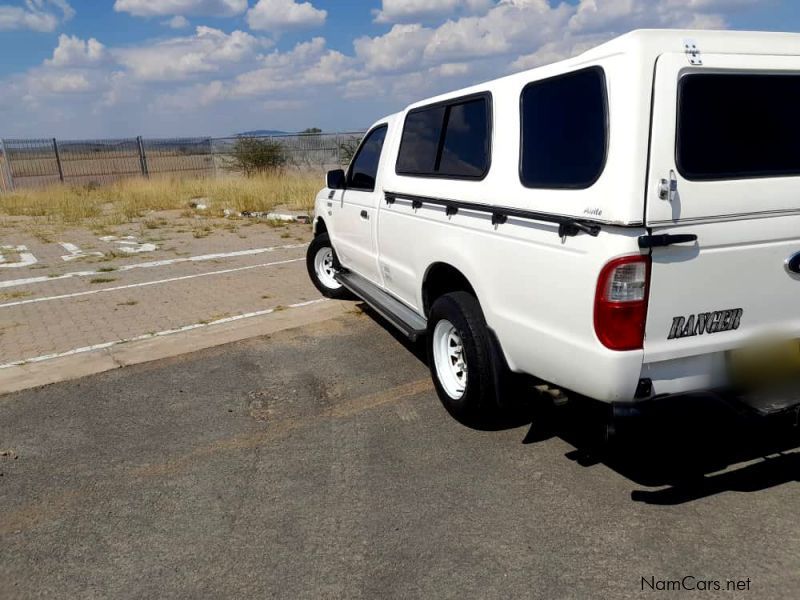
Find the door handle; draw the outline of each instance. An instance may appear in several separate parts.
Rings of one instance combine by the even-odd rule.
[[[367,211],[365,210],[361,210],[360,215],[362,219],[367,220],[369,219],[369,215]]]
[[[638,244],[641,249],[644,249],[669,246],[675,244],[681,244],[693,242],[697,242],[698,238],[696,234],[662,234],[660,235],[643,235],[638,238]]]

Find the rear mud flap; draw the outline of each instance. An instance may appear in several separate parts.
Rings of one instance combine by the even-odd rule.
[[[492,364],[493,370],[493,381],[496,399],[498,406],[502,409],[507,409],[518,405],[519,393],[518,377],[514,376],[507,363],[498,338],[494,330],[487,326],[488,331],[491,344]]]

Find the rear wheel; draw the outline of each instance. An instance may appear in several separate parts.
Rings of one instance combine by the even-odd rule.
[[[427,338],[429,365],[438,396],[449,413],[462,423],[469,425],[477,425],[497,415],[497,407],[492,346],[484,316],[476,298],[467,292],[452,292],[439,297],[432,306],[428,322],[428,334]]]
[[[334,299],[346,299],[350,297],[348,291],[335,278],[337,270],[335,254],[328,233],[323,233],[314,238],[308,249],[306,259],[308,273],[315,286],[324,296]]]

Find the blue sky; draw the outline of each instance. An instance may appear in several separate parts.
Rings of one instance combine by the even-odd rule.
[[[800,31],[800,3],[795,0],[417,0],[0,0],[0,137],[54,136],[65,138],[129,136],[224,135],[251,129],[298,130],[315,125],[327,131],[362,129],[382,115],[397,110],[414,100],[569,56],[626,31],[641,27],[719,28]]]

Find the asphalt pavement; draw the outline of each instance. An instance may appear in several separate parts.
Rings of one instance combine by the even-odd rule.
[[[352,314],[212,349],[0,397],[0,598],[633,598],[650,596],[800,598],[800,458],[798,437],[784,424],[764,424],[699,399],[650,416],[639,439],[623,439],[610,448],[602,442],[593,405],[579,401],[549,411],[541,401],[479,431],[457,424],[438,403],[420,351],[401,342],[379,321],[354,309]],[[678,584],[696,591],[676,593]]]

